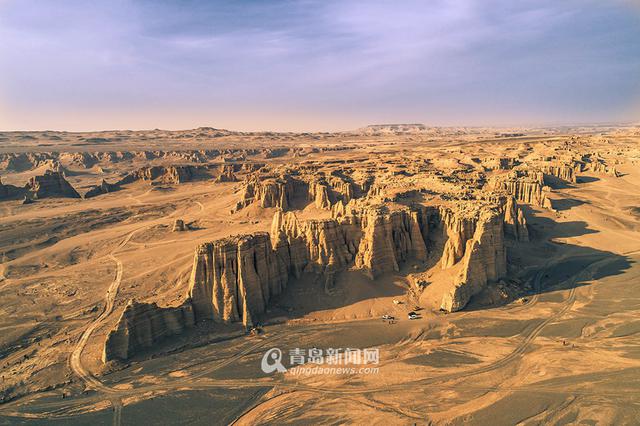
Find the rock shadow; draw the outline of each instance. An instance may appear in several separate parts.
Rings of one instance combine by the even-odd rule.
[[[591,285],[590,281],[623,274],[635,261],[628,256],[590,247],[566,243],[565,241],[555,241],[553,239],[575,237],[600,232],[587,227],[588,223],[581,221],[561,222],[545,217],[532,215],[530,208],[524,206],[527,213],[532,241],[528,250],[536,250],[540,255],[541,265],[534,270],[530,278],[531,289],[521,288],[518,297],[525,297],[529,296]],[[495,308],[513,302],[512,298],[501,303],[490,305],[483,304],[478,300],[479,296],[475,296],[464,310],[469,311]],[[592,264],[606,260],[609,265],[605,268],[597,269],[594,273],[586,277],[578,276]],[[558,262],[545,269],[542,265],[546,260],[552,260],[557,257]]]

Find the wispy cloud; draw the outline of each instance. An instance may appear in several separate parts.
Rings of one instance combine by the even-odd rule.
[[[78,0],[0,0],[0,106],[9,113],[0,118],[0,128],[56,127],[62,115],[78,114],[78,127],[134,127],[136,118],[157,128],[207,124],[231,127],[331,128],[358,125],[378,120],[419,120],[438,124],[491,122],[629,119],[640,92],[637,76],[640,71],[640,10],[630,6],[632,0],[520,0],[448,0],[387,2],[382,0],[277,0],[273,1],[135,0],[84,1]]]

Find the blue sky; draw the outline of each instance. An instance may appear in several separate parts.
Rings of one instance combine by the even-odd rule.
[[[177,0],[0,0],[0,130],[41,129],[186,128],[208,126],[247,130],[338,130],[385,122],[420,122],[431,125],[512,125],[640,120],[640,2],[633,0],[418,0],[396,1],[319,0],[227,1]]]

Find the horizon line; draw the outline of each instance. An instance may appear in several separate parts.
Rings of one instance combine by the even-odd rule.
[[[423,126],[428,129],[456,129],[460,128],[473,129],[503,129],[510,128],[533,129],[546,129],[554,127],[598,127],[617,126],[621,127],[640,126],[640,122],[627,120],[628,121],[604,121],[582,122],[560,122],[504,124],[470,125],[460,124],[440,125],[436,124],[410,123],[399,122],[395,123],[375,123],[347,129],[335,130],[302,130],[298,131],[292,130],[264,129],[241,130],[231,128],[210,126],[206,125],[188,128],[108,128],[97,130],[65,130],[49,128],[41,129],[1,129],[0,133],[94,133],[117,132],[149,132],[154,131],[181,132],[204,129],[237,133],[286,133],[290,134],[321,133],[349,133],[376,126]]]

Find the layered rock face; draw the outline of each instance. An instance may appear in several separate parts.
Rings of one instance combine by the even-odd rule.
[[[270,177],[263,179],[252,177],[245,182],[240,199],[236,206],[236,211],[255,203],[260,207],[266,208],[275,207],[286,211],[292,209],[294,199],[306,200],[314,204],[316,208],[324,210],[331,210],[333,205],[337,202],[347,202],[355,198],[358,191],[355,184],[335,176],[329,178],[310,176],[299,176],[295,178],[288,176]]]
[[[571,164],[557,163],[559,164],[550,164],[542,166],[541,169],[544,174],[552,176],[570,183],[576,183],[576,167]]]
[[[432,255],[440,256],[439,267],[455,272],[451,282],[441,294],[441,309],[452,312],[461,309],[490,282],[506,275],[505,231],[515,239],[523,241],[528,237],[526,222],[513,197],[494,207],[488,207],[462,212],[443,207],[421,206],[399,208],[392,210],[382,206],[359,207],[352,202],[342,206],[331,219],[300,221],[293,212],[275,211],[270,234],[265,232],[234,236],[199,245],[195,252],[187,300],[182,306],[174,308],[160,308],[153,304],[130,303],[105,342],[103,360],[124,359],[155,344],[165,337],[179,333],[196,321],[207,320],[223,323],[241,322],[247,327],[252,326],[256,316],[264,312],[272,298],[280,294],[286,287],[290,276],[300,277],[302,273],[323,274],[330,282],[336,272],[349,268],[361,269],[373,279],[384,273],[398,271],[403,263],[409,260],[424,262]]]
[[[508,197],[508,198],[504,206],[504,230],[506,235],[510,236],[517,241],[524,242],[529,242],[529,234],[526,219],[521,209],[519,209],[514,197]]]
[[[426,260],[427,250],[423,234],[420,228],[420,214],[407,209],[391,212],[381,209],[364,210],[361,214],[331,219],[299,221],[294,213],[277,211],[274,216],[271,233],[258,233],[232,237],[200,245],[196,250],[190,283],[189,296],[193,304],[196,320],[209,319],[220,322],[232,322],[241,321],[247,325],[251,324],[254,317],[265,310],[270,298],[281,293],[286,286],[290,274],[299,277],[304,271],[328,275],[351,266],[364,270],[372,279],[385,272],[397,271],[401,263],[411,258],[422,261]]]
[[[523,203],[530,204],[541,207],[550,207],[550,203],[546,194],[550,189],[544,185],[544,178],[543,173],[528,173],[530,174],[521,175],[513,173],[506,175],[499,176],[492,181],[491,189],[494,191],[502,191],[514,196],[517,201]]]
[[[384,209],[376,208],[366,210],[360,220],[363,236],[359,246],[355,261],[356,267],[365,269],[370,277],[374,278],[385,272],[398,271],[401,263],[411,258],[425,262],[427,255],[425,240],[420,228],[418,211],[400,210],[389,212]]]
[[[476,225],[476,221],[475,217],[459,217],[455,215],[450,211],[446,211],[443,216],[447,237],[441,260],[441,266],[443,270],[451,267],[457,263],[464,255],[467,241],[473,237]]]
[[[339,221],[334,219],[314,220],[299,222],[294,213],[277,211],[274,216],[271,229],[274,248],[287,265],[290,273],[297,277],[305,270],[320,273],[332,273],[347,266],[353,259],[362,234],[357,231],[357,226],[351,226],[348,220]]]
[[[190,302],[176,307],[159,307],[154,303],[141,303],[130,301],[125,308],[114,329],[110,331],[104,345],[102,358],[103,362],[115,360],[125,360],[130,358],[135,354],[151,348],[165,338],[183,333],[187,329],[193,326],[195,322],[192,308]]]
[[[448,292],[444,294],[440,308],[445,311],[452,312],[462,309],[474,295],[480,292],[489,281],[493,281],[505,276],[507,271],[506,252],[504,243],[503,222],[502,213],[496,210],[484,210],[480,216],[473,237],[467,241],[460,272],[454,279],[453,285]]]
[[[614,177],[619,177],[619,173],[615,167],[606,165],[605,163],[601,161],[596,160],[590,162],[586,165],[585,169],[597,173],[603,174]]]
[[[287,210],[297,193],[304,184],[297,180],[290,178],[276,178],[262,181],[254,179],[247,182],[244,186],[241,198],[236,207],[237,210],[247,206],[255,202],[261,207],[266,208],[277,207],[283,210]]]
[[[65,178],[63,172],[47,170],[44,175],[32,177],[24,188],[34,197],[38,199],[52,197],[81,198],[78,193]]]
[[[272,247],[271,241],[268,233],[259,233],[231,237],[197,246],[190,282],[189,293],[197,320],[210,319],[219,322],[230,322],[241,321],[248,326],[252,324],[252,316],[263,313],[270,298],[280,293],[287,284],[288,276],[288,266]]]

